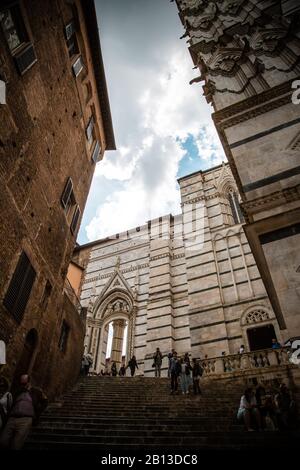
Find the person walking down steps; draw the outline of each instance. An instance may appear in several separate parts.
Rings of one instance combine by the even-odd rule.
[[[129,362],[127,368],[128,366],[131,372],[131,376],[132,378],[135,374],[135,370],[138,369],[137,360],[136,362],[136,357],[134,356],[133,355]]]

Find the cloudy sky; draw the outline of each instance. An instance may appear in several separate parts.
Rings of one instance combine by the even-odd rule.
[[[180,198],[177,178],[198,170],[218,165],[225,157],[211,120],[212,109],[202,95],[201,84],[188,85],[190,80],[200,74],[194,70],[185,39],[179,40],[184,31],[178,16],[176,5],[168,0],[95,0],[116,142],[118,150],[106,152],[104,160],[97,165],[77,242],[82,244],[144,224],[147,220],[170,213],[175,214],[180,212]]]

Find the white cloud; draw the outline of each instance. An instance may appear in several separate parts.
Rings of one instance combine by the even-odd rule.
[[[157,29],[158,33],[151,38],[152,42],[144,50],[136,37],[131,38],[132,30],[125,32],[130,23],[118,23],[120,30],[114,27],[114,35],[109,28],[103,32],[109,53],[104,57],[118,151],[106,153],[104,160],[97,165],[95,177],[99,179],[99,185],[103,178],[116,182],[116,190],[101,197],[94,215],[83,228],[85,240],[91,241],[144,224],[149,219],[167,214],[180,212],[180,197],[176,179],[180,160],[186,154],[181,145],[190,134],[194,137],[200,156],[199,165],[215,164],[223,159],[210,116],[212,109],[207,104],[202,94],[202,89],[199,84],[189,85],[189,81],[200,73],[193,70],[186,44],[178,39],[181,34],[179,22],[168,31],[166,20],[162,22],[164,29],[160,37],[158,24]],[[147,28],[150,20],[141,16],[145,23],[139,25],[141,35]],[[176,12],[170,7],[171,25]],[[126,50],[126,36],[128,41]]]

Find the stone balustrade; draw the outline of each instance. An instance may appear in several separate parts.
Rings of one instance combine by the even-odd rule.
[[[290,364],[289,359],[289,352],[288,348],[282,348],[278,349],[269,349],[247,352],[240,354],[229,355],[218,357],[205,359],[200,361],[205,375],[207,376],[239,372],[246,370],[253,370],[271,367],[274,366],[280,366]]]

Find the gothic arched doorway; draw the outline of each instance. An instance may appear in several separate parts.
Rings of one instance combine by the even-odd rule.
[[[38,335],[36,329],[31,329],[27,334],[24,343],[23,349],[19,360],[16,367],[13,380],[12,388],[16,387],[19,382],[20,375],[31,373],[33,366],[35,355],[35,353],[38,341]]]

